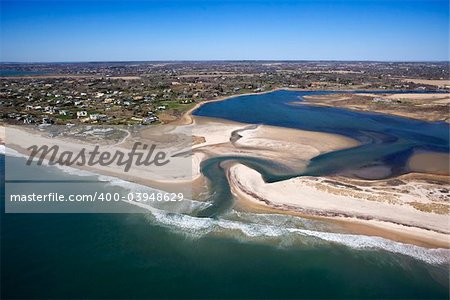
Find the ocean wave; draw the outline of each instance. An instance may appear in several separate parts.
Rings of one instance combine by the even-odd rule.
[[[54,166],[63,172],[70,175],[74,175],[82,177],[89,177],[91,176],[96,177],[100,175],[90,171],[82,170],[68,166],[56,165],[54,165]],[[47,164],[45,166],[52,167]]]
[[[328,243],[338,244],[357,250],[380,250],[412,257],[430,264],[439,264],[450,263],[450,249],[431,249],[409,244],[402,243],[379,237],[321,231],[321,227],[326,227],[323,222],[316,221],[299,217],[276,214],[262,214],[243,212],[232,210],[221,218],[216,219],[208,218],[201,218],[190,215],[195,211],[205,208],[211,204],[207,202],[186,199],[181,202],[172,203],[164,202],[156,202],[151,205],[127,201],[133,205],[137,205],[150,212],[148,217],[152,223],[168,228],[168,229],[192,238],[200,238],[212,234],[231,237],[243,241],[277,239],[280,245],[299,243],[306,245],[314,245]],[[118,178],[86,172],[85,174],[97,175],[100,180],[108,181],[109,185],[117,186],[133,192],[165,192],[160,190],[123,180]],[[72,172],[68,169],[63,168],[67,172]],[[79,175],[79,171],[72,174]]]
[[[380,250],[408,256],[430,264],[443,264],[450,263],[450,249],[431,249],[409,244],[392,241],[381,237],[327,232],[300,228],[284,227],[266,224],[260,224],[248,221],[239,221],[224,219],[200,218],[188,215],[178,214],[173,214],[150,207],[143,207],[150,211],[149,219],[152,223],[160,225],[169,229],[193,238],[200,238],[210,234],[215,234],[223,236],[227,236],[245,241],[250,241],[256,238],[260,240],[277,238],[280,244],[292,244],[294,240],[303,244],[339,244],[353,249],[375,251]],[[258,214],[252,214],[247,213],[254,220],[258,220]],[[286,216],[276,215],[279,220]],[[264,214],[262,218],[268,218]]]
[[[151,205],[147,206],[172,213],[185,214],[191,214],[199,210],[204,209],[211,205],[211,203],[200,201],[193,200],[188,198],[185,198],[181,201],[172,202],[168,201],[150,201]],[[131,182],[114,177],[110,176],[100,175],[98,180],[108,181],[108,185],[115,186],[122,188],[130,192],[137,193],[145,193],[149,194],[156,193],[170,193],[170,192]],[[135,201],[126,201],[135,204]]]
[[[379,249],[394,253],[406,255],[431,264],[442,264],[450,262],[450,249],[431,249],[393,241],[379,237],[373,236],[358,235],[337,233],[333,233],[307,230],[292,229],[293,232],[297,231],[307,235],[317,237],[325,241],[337,243],[356,249]]]
[[[8,157],[14,157],[27,158],[28,156],[21,153],[11,148],[7,147],[4,145],[0,145],[0,154],[2,154]]]
[[[256,240],[261,241],[277,240],[280,245],[290,245],[294,243],[300,243],[304,245],[329,244],[337,244],[359,250],[381,250],[398,254],[406,255],[431,264],[442,264],[450,262],[450,249],[431,249],[393,241],[379,237],[321,231],[322,222],[291,216],[275,214],[261,214],[235,211],[233,210],[217,219],[207,218],[200,218],[188,215],[211,204],[207,202],[186,199],[181,202],[174,202],[169,206],[162,204],[154,206],[132,201],[125,201],[148,211],[147,217],[151,223],[165,227],[180,234],[194,238],[200,238],[210,234],[226,236],[244,241]],[[137,192],[165,192],[160,190],[123,180],[115,177],[102,175],[65,166],[53,166],[66,173],[78,176],[97,176],[99,180],[106,181],[108,185],[117,186],[126,190]],[[6,148],[6,156],[27,157],[11,148]]]

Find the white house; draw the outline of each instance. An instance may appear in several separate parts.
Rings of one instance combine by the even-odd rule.
[[[87,117],[87,111],[78,111],[77,114],[77,118],[83,117]]]

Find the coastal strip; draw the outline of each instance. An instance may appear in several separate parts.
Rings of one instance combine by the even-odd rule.
[[[363,189],[355,185],[344,185],[339,179],[323,177],[299,177],[275,183],[266,183],[258,172],[242,164],[234,164],[227,171],[230,184],[234,193],[239,201],[245,201],[241,205],[248,208],[247,202],[269,208],[303,216],[318,217],[336,221],[348,221],[348,227],[355,223],[383,229],[378,231],[374,230],[370,234],[385,236],[384,231],[391,231],[390,238],[392,238],[392,232],[397,232],[398,237],[394,239],[404,241],[400,234],[408,235],[407,241],[419,240],[421,245],[450,248],[449,231],[448,225],[449,217],[448,211],[438,211],[430,212],[417,209],[413,206],[419,201],[425,206],[440,203],[435,199],[422,199],[420,192],[432,191],[438,194],[441,187],[437,185],[425,184],[416,179],[408,181],[406,175],[404,186],[395,188],[389,192],[376,186]],[[412,193],[406,194],[402,191],[406,189],[417,190],[416,194]]]
[[[227,169],[227,176],[238,205],[243,201],[254,204],[252,210],[267,209],[274,213],[279,213],[296,215],[301,214],[310,218],[323,217],[335,222],[347,223],[351,232],[365,234],[367,230],[360,230],[356,223],[365,226],[378,227],[372,234],[396,240],[404,240],[397,232],[408,231],[409,241],[414,244],[449,248],[448,239],[448,206],[438,198],[446,191],[437,191],[432,199],[428,193],[430,187],[425,180],[415,181],[407,175],[398,180],[404,183],[397,186],[394,193],[389,194],[386,190],[392,189],[392,181],[381,187],[376,187],[360,191],[364,186],[378,181],[363,181],[348,183],[345,178],[309,177],[294,178],[273,183],[265,183],[258,172],[243,165],[237,164]],[[181,178],[178,173],[154,174],[148,170],[139,170],[125,174],[120,170],[112,168],[91,168],[90,171],[157,188],[164,189],[183,186],[193,188],[198,196],[208,190],[208,183],[201,172],[200,164],[208,158],[227,156],[262,157],[273,160],[277,164],[291,167],[294,173],[303,170],[310,159],[322,153],[357,146],[357,141],[339,135],[262,125],[258,126],[218,119],[193,116],[192,112],[201,105],[215,101],[222,101],[240,95],[198,103],[178,121],[162,126],[147,126],[139,132],[137,138],[143,142],[154,140],[158,134],[170,137],[169,142],[178,147],[178,153],[192,153],[192,172]],[[17,150],[24,151],[18,140],[26,145],[32,135],[37,135],[39,142],[53,144],[55,140],[38,133],[32,133],[17,126],[12,128]],[[124,150],[130,147],[132,139],[137,137],[129,135],[117,146]],[[65,141],[60,147],[78,147],[77,141]],[[448,176],[444,176],[433,188],[440,187]],[[409,192],[410,186],[419,191],[417,195]],[[191,142],[179,147],[188,136]],[[417,161],[410,163],[418,168]]]

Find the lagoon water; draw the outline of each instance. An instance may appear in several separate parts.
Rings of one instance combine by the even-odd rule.
[[[225,101],[213,102],[202,106],[194,112],[194,115],[227,119],[244,123],[261,124],[340,134],[356,139],[361,142],[361,146],[320,155],[312,160],[307,170],[302,175],[329,175],[339,173],[356,171],[375,166],[385,166],[388,170],[386,177],[407,173],[406,159],[415,151],[436,151],[449,153],[449,138],[450,128],[448,124],[443,122],[428,122],[374,113],[350,111],[345,109],[297,104],[302,100],[302,96],[307,95],[328,94],[333,92],[307,91],[303,92],[295,91],[277,91],[272,93],[234,97]],[[277,180],[276,176],[272,179],[268,174],[266,179]],[[379,93],[371,90],[370,93]]]
[[[382,179],[407,173],[411,171],[407,163],[409,156],[418,151],[435,151],[445,153],[449,153],[449,140],[450,128],[448,124],[443,122],[428,122],[374,113],[358,112],[329,107],[320,107],[300,104],[304,95],[314,95],[332,93],[320,91],[278,91],[264,94],[238,96],[225,101],[213,102],[203,105],[195,111],[193,115],[218,118],[253,124],[264,124],[269,125],[339,134],[358,140],[361,144],[355,147],[326,153],[313,158],[306,169],[302,173],[279,172],[280,165],[274,173],[273,163],[258,157],[215,157],[202,162],[202,172],[210,181],[215,192],[210,199],[215,205],[204,210],[200,215],[205,216],[214,216],[228,210],[232,204],[228,183],[220,165],[223,161],[230,160],[245,164],[261,173],[267,183],[304,175],[309,176],[324,176],[337,174],[365,179]]]
[[[17,76],[21,76],[40,75],[47,74],[47,72],[39,71],[28,71],[24,70],[8,69],[0,69],[0,76],[8,77]]]
[[[131,213],[137,208],[127,203],[121,203],[120,209],[130,213],[110,214],[4,214],[5,196],[2,192],[1,239],[1,274],[2,298],[265,298],[438,298],[447,299],[449,295],[449,253],[445,250],[423,248],[394,242],[380,238],[327,232],[327,224],[296,217],[245,213],[223,208],[212,218],[198,217],[198,211],[209,211],[204,203],[187,200],[176,207],[150,207],[143,213]],[[379,146],[380,141],[398,143],[400,153],[419,147],[448,152],[448,125],[415,121],[372,114],[360,114],[331,108],[331,117],[316,120],[321,112],[329,109],[303,106],[292,106],[289,102],[298,100],[299,92],[281,92],[255,96],[245,96],[202,106],[195,114],[216,117],[221,117],[248,123],[261,123],[345,134]],[[104,176],[50,168],[43,170],[56,178],[72,181],[86,193],[98,191],[126,193],[147,188]],[[363,160],[350,161],[355,170],[374,159],[392,168],[392,174],[406,171],[403,164],[392,159],[392,155],[381,150]],[[321,161],[311,172],[326,174],[342,170],[338,164],[326,169]],[[269,111],[276,115],[280,123],[272,124],[270,119],[265,119]],[[8,156],[11,163],[19,165],[21,158]],[[254,112],[245,120],[240,116],[250,110]],[[45,176],[32,168],[30,176]],[[214,161],[205,170],[214,173]],[[98,181],[91,184],[80,182],[80,177],[85,181]],[[22,184],[23,190],[32,189],[28,184]],[[355,116],[364,118],[355,124]],[[5,156],[0,156],[3,169]],[[321,123],[313,126],[307,127],[312,122]]]

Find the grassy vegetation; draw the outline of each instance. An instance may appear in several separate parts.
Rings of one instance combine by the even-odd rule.
[[[76,118],[72,115],[57,115],[56,118],[62,120],[68,120]]]
[[[438,203],[429,203],[411,202],[410,204],[416,209],[425,212],[429,212],[444,215],[448,215],[450,212],[450,206],[446,204]]]

